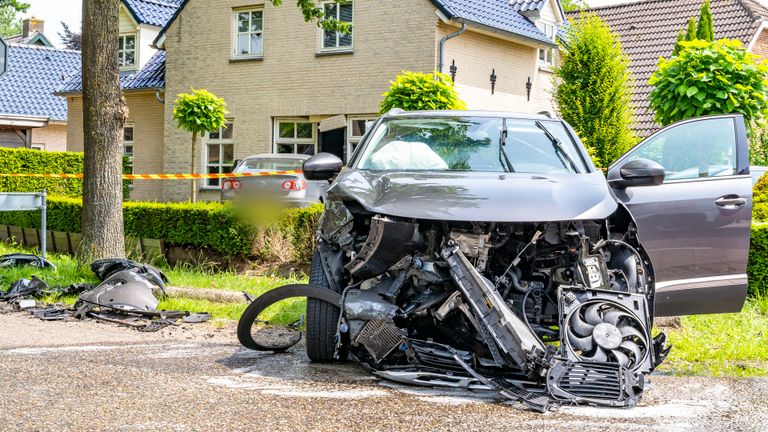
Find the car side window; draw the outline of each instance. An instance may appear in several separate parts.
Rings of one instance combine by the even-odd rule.
[[[710,118],[681,124],[662,131],[649,139],[630,154],[629,160],[641,158],[651,160],[660,164],[665,168],[666,174],[665,181],[727,176],[734,175],[736,171],[736,136],[733,118]]]

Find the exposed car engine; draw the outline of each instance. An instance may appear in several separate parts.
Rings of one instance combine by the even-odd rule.
[[[584,221],[537,223],[465,223],[411,220],[370,214],[357,207],[354,215],[343,202],[328,202],[321,226],[320,252],[331,284],[342,296],[338,354],[352,356],[383,378],[409,384],[492,389],[541,411],[556,400],[614,406],[632,406],[639,400],[645,377],[667,356],[664,334],[651,338],[653,294],[650,268],[630,230],[613,233],[610,221]]]

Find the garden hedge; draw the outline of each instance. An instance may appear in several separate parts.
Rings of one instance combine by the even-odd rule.
[[[215,202],[185,203],[169,203],[127,202],[123,204],[125,236],[163,240],[167,245],[192,246],[213,250],[227,256],[254,256],[265,259],[276,254],[268,249],[282,238],[289,247],[282,247],[277,253],[291,256],[279,256],[280,260],[307,263],[311,255],[316,223],[322,211],[322,204],[303,209],[292,209],[281,213],[279,219],[272,222],[270,226],[258,225],[241,215],[232,205]],[[48,230],[80,233],[82,204],[79,199],[60,197],[48,197]],[[0,212],[0,224],[34,228],[40,228],[39,212]]]
[[[762,222],[756,222],[752,224],[751,239],[748,268],[749,288],[750,295],[755,296],[764,296],[768,295],[768,223]]]
[[[83,154],[74,152],[52,152],[23,149],[16,149],[0,148],[0,173],[29,173],[40,174],[49,173],[78,174],[83,172]],[[82,195],[82,180],[76,179],[66,179],[19,177],[0,177],[0,192],[36,192],[46,188],[48,194],[78,197]]]

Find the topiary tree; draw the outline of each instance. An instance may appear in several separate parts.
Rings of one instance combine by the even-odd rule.
[[[758,57],[747,52],[739,41],[724,39],[713,42],[699,40],[682,42],[683,48],[678,55],[668,59],[660,59],[658,67],[650,79],[650,84],[654,87],[650,95],[650,106],[654,110],[657,122],[664,125],[687,118],[711,114],[736,113],[743,114],[748,125],[754,122],[759,125],[763,122],[768,108],[767,92],[768,66]]]
[[[561,117],[571,124],[589,149],[596,164],[602,167],[606,167],[637,142],[631,127],[633,116],[630,100],[632,82],[628,69],[629,59],[622,53],[621,44],[617,38],[600,18],[592,14],[582,13],[577,20],[571,22],[566,35],[567,45],[561,50],[562,58],[560,66],[555,69],[557,87],[554,93],[556,105]]]
[[[389,90],[382,95],[384,98],[380,105],[380,113],[385,113],[394,108],[400,108],[407,111],[422,110],[457,110],[466,109],[466,105],[459,97],[448,75],[437,72],[432,74],[404,71],[392,82]]]
[[[174,102],[173,117],[179,128],[192,133],[191,173],[195,174],[195,165],[196,139],[198,134],[202,135],[208,132],[217,130],[225,124],[227,111],[225,101],[207,90],[199,90],[191,89],[191,93],[179,94]],[[191,180],[191,201],[196,202],[196,180]]]
[[[700,14],[696,34],[696,38],[700,40],[710,41],[714,41],[714,33],[711,9],[710,8],[710,0],[705,0],[700,9]]]

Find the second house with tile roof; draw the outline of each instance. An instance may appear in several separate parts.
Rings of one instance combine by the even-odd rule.
[[[690,17],[698,18],[700,8],[703,0],[646,0],[632,3],[594,8],[587,11],[597,15],[620,37],[623,50],[630,60],[630,70],[635,82],[632,97],[632,103],[636,111],[634,128],[640,136],[645,137],[662,128],[654,120],[654,114],[649,105],[648,97],[652,89],[648,81],[656,69],[660,57],[669,57],[674,47],[679,31],[685,27]],[[726,38],[739,40],[749,51],[768,58],[768,10],[754,0],[711,0],[711,7],[715,39]],[[578,18],[579,12],[568,12],[569,17]]]
[[[382,97],[392,79],[403,70],[430,72],[440,68],[455,77],[455,85],[470,109],[530,112],[551,111],[552,68],[556,57],[555,34],[565,18],[558,0],[360,0],[320,2],[327,15],[352,24],[353,32],[347,35],[320,30],[315,24],[305,22],[300,11],[291,3],[276,7],[264,0],[123,0],[121,10],[120,61],[126,71],[122,83],[130,112],[125,134],[126,151],[131,153],[136,173],[190,173],[190,134],[176,128],[172,118],[174,97],[193,88],[205,88],[224,98],[230,111],[226,127],[208,133],[196,156],[196,172],[228,173],[234,161],[255,153],[274,152],[302,153],[331,152],[345,158],[361,139],[367,121],[376,117]],[[189,186],[183,182],[136,182],[131,198],[144,200],[183,201],[189,199]],[[80,82],[76,79],[60,90],[70,100],[70,150],[82,150]],[[200,181],[201,198],[218,200],[220,193],[217,179]]]

